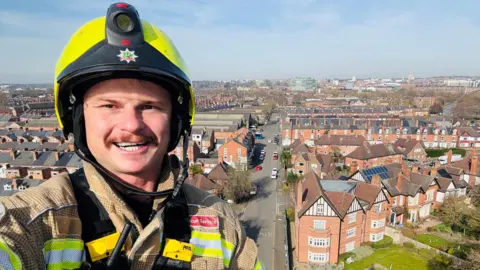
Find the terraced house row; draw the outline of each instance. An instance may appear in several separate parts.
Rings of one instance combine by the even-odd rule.
[[[285,125],[282,131],[283,145],[290,145],[294,140],[299,139],[308,145],[313,145],[316,140],[327,134],[336,135],[363,136],[370,144],[393,143],[399,139],[413,139],[418,141],[422,141],[426,148],[450,148],[459,147],[463,148],[480,147],[480,133],[474,127],[460,127],[452,128],[430,127],[375,127],[366,129],[354,127],[315,127],[301,126],[294,127]]]
[[[462,160],[452,163],[451,159],[452,155],[450,150],[447,164],[442,166],[438,162],[431,168],[414,166],[410,168],[403,163],[395,163],[358,170],[348,177],[336,180],[328,174],[322,173],[312,153],[298,155],[311,157],[300,167],[295,163],[292,171],[302,176],[296,188],[295,218],[295,251],[300,262],[321,264],[326,263],[337,263],[340,254],[347,252],[360,246],[361,242],[376,242],[383,239],[386,225],[396,226],[400,224],[415,223],[429,217],[432,211],[439,208],[446,198],[465,196],[468,188],[480,184],[480,170],[478,164],[479,155],[474,152]]]

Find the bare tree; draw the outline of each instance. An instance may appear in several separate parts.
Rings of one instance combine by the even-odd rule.
[[[251,191],[253,186],[252,185],[250,177],[250,172],[248,171],[237,170],[229,167],[228,174],[228,180],[222,192],[224,197],[232,200],[236,202],[240,202],[249,197]]]

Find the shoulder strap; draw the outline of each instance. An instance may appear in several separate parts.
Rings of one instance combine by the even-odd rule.
[[[108,235],[117,231],[109,217],[108,213],[94,193],[92,192],[84,174],[83,167],[75,172],[69,175],[77,202],[78,213],[82,224],[82,240],[86,243],[91,241]],[[94,262],[92,262],[88,249],[85,247],[87,251],[86,261],[80,269],[99,270],[107,269],[106,264],[106,259]],[[123,269],[129,269],[125,256],[122,256],[125,263]]]
[[[83,167],[75,172],[69,175],[71,180],[77,202],[79,215],[82,223],[82,238],[85,243],[89,242],[117,231],[110,219],[107,211],[95,195],[90,189],[90,187],[85,177]]]
[[[161,269],[173,270],[174,269],[191,269],[191,262],[187,262],[164,257],[163,252],[167,238],[189,243],[191,236],[190,217],[187,202],[184,191],[182,187],[176,197],[173,200],[170,196],[165,206],[164,219],[164,224],[162,246],[155,265],[153,267],[154,270]]]

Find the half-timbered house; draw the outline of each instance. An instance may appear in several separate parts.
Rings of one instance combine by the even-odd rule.
[[[362,242],[369,241],[378,241],[383,238],[386,213],[384,208],[388,203],[385,194],[379,187],[368,188],[369,184],[336,180],[321,180],[313,171],[307,173],[302,181],[297,185],[295,235],[296,246],[295,251],[299,262],[319,264],[326,263],[337,263],[339,255],[359,247]]]

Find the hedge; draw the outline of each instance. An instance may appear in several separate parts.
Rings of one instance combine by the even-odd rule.
[[[377,242],[373,242],[372,245],[373,248],[376,249],[390,247],[393,243],[393,239],[391,237],[384,235],[384,238],[381,240]]]

